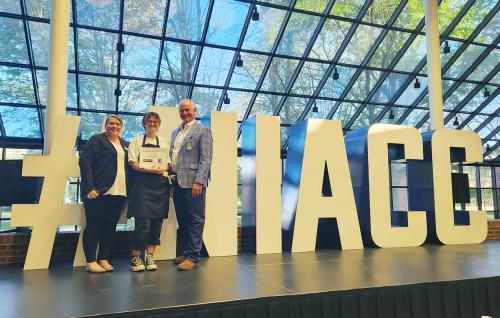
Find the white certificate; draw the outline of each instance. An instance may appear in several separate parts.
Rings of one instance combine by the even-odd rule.
[[[163,168],[167,168],[167,162],[168,164],[167,156],[167,152],[168,154],[167,148],[140,147],[140,151],[139,160],[139,164],[141,168],[150,168],[154,166]]]

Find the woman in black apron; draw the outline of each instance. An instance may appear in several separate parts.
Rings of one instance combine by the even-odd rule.
[[[156,246],[160,244],[160,236],[163,219],[168,217],[170,185],[167,176],[167,164],[149,167],[144,166],[144,163],[141,164],[141,151],[145,157],[145,150],[140,150],[146,148],[159,148],[165,150],[166,158],[169,166],[168,153],[165,139],[156,135],[161,122],[159,115],[153,112],[149,112],[143,116],[143,126],[146,131],[145,135],[136,137],[130,144],[129,149],[129,162],[131,166],[136,172],[134,178],[129,200],[128,212],[127,217],[135,217],[135,227],[132,240],[132,258],[129,269],[133,271],[156,270],[157,266],[154,261],[153,256]],[[146,250],[144,261],[140,257],[142,252]]]

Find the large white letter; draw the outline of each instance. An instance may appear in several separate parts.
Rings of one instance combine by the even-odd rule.
[[[210,256],[225,256],[237,254],[237,143],[237,114],[233,112],[217,112],[213,111],[211,114],[210,123],[213,139],[213,155],[210,173],[210,179],[206,197],[206,216],[203,240]]]
[[[285,173],[285,182],[283,195],[283,221],[285,228],[290,221],[289,205],[296,203],[296,209],[293,236],[292,252],[315,251],[315,246],[318,222],[319,218],[336,218],[340,237],[340,241],[343,249],[362,249],[363,247],[359,224],[352,188],[349,170],[341,126],[339,121],[310,119],[293,126],[289,144],[289,153]],[[333,196],[321,196],[325,164],[327,165],[330,184]],[[294,192],[286,188],[293,187],[296,173],[300,173],[299,187],[296,201],[289,194]]]
[[[389,144],[400,144],[404,145],[404,155],[405,159],[412,159],[423,160],[423,148],[422,138],[418,130],[413,127],[380,124],[376,124],[369,128],[368,133],[368,161],[369,183],[370,211],[370,223],[372,239],[375,244],[380,247],[394,247],[417,246],[422,244],[425,240],[427,235],[426,218],[424,211],[408,211],[408,227],[393,227],[391,224],[391,201],[389,181],[388,156],[388,148]]]
[[[243,122],[242,131],[242,245],[246,244],[245,240],[251,241],[251,247],[255,243],[256,254],[281,253],[282,249],[281,232],[281,176],[280,141],[280,116],[262,116],[258,115]]]
[[[466,162],[482,162],[482,150],[480,137],[476,133],[469,131],[442,129],[434,132],[432,136],[432,156],[435,214],[436,232],[439,240],[444,244],[458,244],[479,243],[485,240],[487,233],[487,216],[485,211],[477,211],[461,212],[469,214],[470,225],[455,225],[454,216],[454,207],[453,203],[450,160],[450,151],[452,147],[465,149]]]

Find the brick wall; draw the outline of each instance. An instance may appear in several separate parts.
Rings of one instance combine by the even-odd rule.
[[[5,234],[0,234],[0,264],[15,263],[23,263],[25,259],[30,238],[30,234],[18,233],[14,234],[9,233]],[[73,261],[78,240],[79,233],[57,233],[51,258],[51,261]],[[119,231],[117,235],[112,257],[115,258],[127,258],[130,254],[130,241],[132,232],[124,231]],[[500,220],[490,220],[488,223],[488,233],[487,240],[500,240]],[[241,250],[241,228],[238,228],[238,250]]]
[[[488,234],[486,239],[489,240],[500,240],[500,220],[489,220],[488,223]]]

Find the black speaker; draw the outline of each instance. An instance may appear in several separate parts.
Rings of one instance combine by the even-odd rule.
[[[470,203],[470,199],[469,184],[468,174],[458,173],[452,173],[452,183],[453,203]]]
[[[0,206],[10,206],[13,204],[29,204],[38,203],[39,198],[43,181],[43,177],[22,177],[22,160],[0,160]]]

